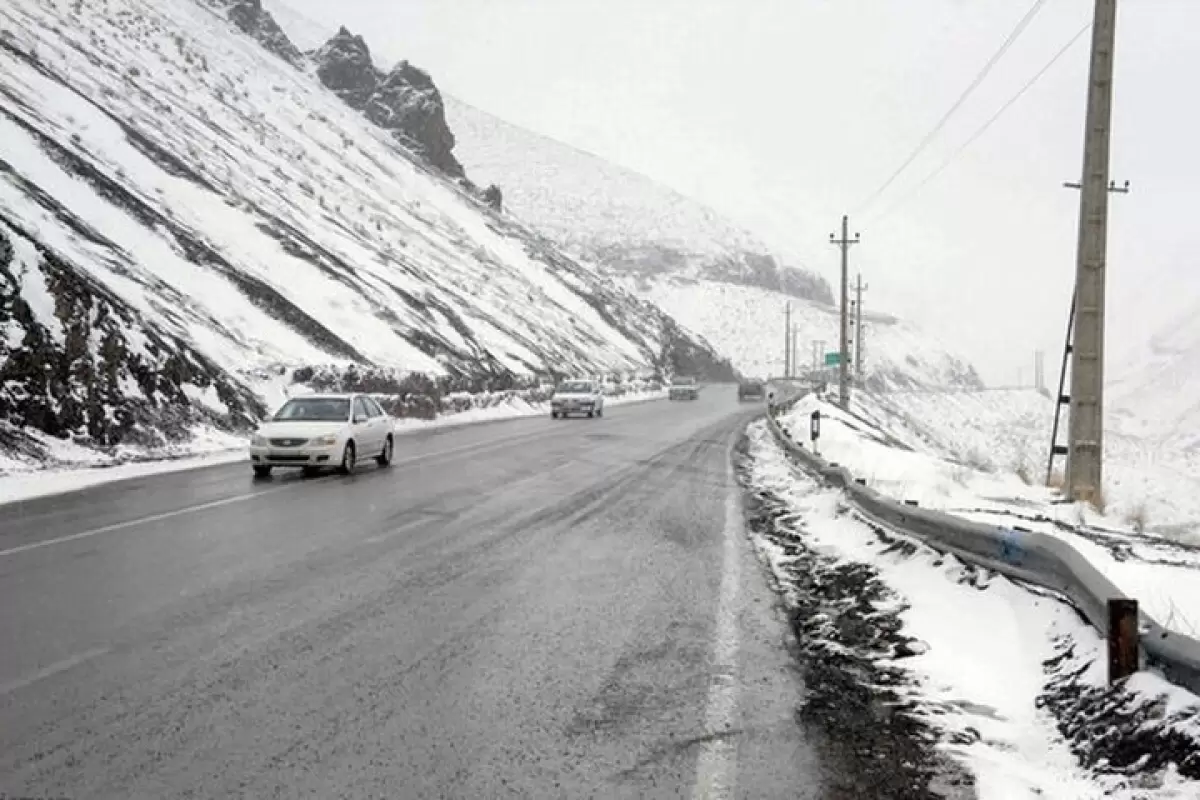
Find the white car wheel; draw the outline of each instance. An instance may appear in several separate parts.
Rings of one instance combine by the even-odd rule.
[[[354,473],[357,463],[357,456],[355,446],[353,442],[347,442],[344,449],[341,465],[341,470],[346,476]]]

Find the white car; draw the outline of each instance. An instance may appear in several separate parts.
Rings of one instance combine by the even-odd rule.
[[[274,467],[301,468],[310,474],[326,467],[335,467],[350,475],[364,459],[374,458],[381,467],[389,466],[393,458],[395,432],[392,418],[369,396],[360,394],[313,394],[290,398],[272,418],[261,425],[251,441],[250,458],[255,476],[268,477]]]
[[[585,414],[590,417],[603,417],[605,399],[600,385],[597,381],[579,379],[565,381],[557,387],[551,399],[551,418],[565,418],[573,414]]]

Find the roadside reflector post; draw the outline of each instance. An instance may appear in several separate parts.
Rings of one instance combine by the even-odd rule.
[[[817,442],[820,436],[820,430],[821,414],[819,410],[814,410],[810,416],[810,436],[815,453],[817,450]]]
[[[1139,649],[1138,604],[1136,599],[1123,598],[1109,598],[1107,602],[1108,612],[1108,681],[1110,685],[1135,673],[1139,667]]]

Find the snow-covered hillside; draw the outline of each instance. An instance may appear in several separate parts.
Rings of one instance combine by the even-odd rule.
[[[1196,303],[1184,313],[1169,321],[1156,333],[1131,351],[1122,355],[1109,374],[1107,424],[1122,433],[1139,436],[1177,453],[1191,455],[1200,481],[1200,303]]]
[[[740,372],[757,375],[779,375],[782,368],[786,307],[791,303],[792,321],[798,328],[796,344],[800,369],[806,372],[811,366],[814,341],[823,341],[827,351],[837,350],[839,319],[836,309],[766,290],[717,282],[676,279],[639,280],[639,292],[729,357]],[[973,368],[941,343],[912,326],[885,315],[864,315],[865,343],[863,351],[864,379],[868,388],[883,389],[932,388],[940,387],[975,388],[983,386]]]
[[[185,436],[198,425],[240,428],[263,411],[255,381],[285,366],[354,363],[439,376],[506,378],[543,371],[624,372],[666,367],[682,359],[689,369],[723,368],[704,344],[688,339],[664,313],[637,299],[426,165],[404,143],[403,126],[425,118],[380,119],[394,108],[435,115],[436,90],[397,83],[428,78],[405,64],[379,76],[379,91],[362,114],[317,80],[318,69],[289,42],[256,0],[8,0],[0,5],[0,356],[0,417],[16,426],[1,432],[10,449],[23,426],[99,445]]]
[[[1019,472],[1037,486],[1044,482],[1054,411],[1053,401],[1033,389],[977,392],[898,392],[868,398],[878,420],[892,434],[942,458],[992,471],[1010,480]],[[1105,501],[1111,524],[1134,525],[1167,537],[1200,544],[1200,463],[1185,454],[1149,439],[1109,427],[1105,443]],[[1056,463],[1056,473],[1064,468],[1061,457]]]
[[[446,97],[446,115],[459,140],[458,155],[476,180],[496,183],[503,189],[505,206],[577,256],[622,272],[644,275],[667,274],[711,278],[781,290],[803,297],[832,302],[829,284],[809,271],[789,267],[754,235],[725,220],[714,211],[646,177],[568,145],[508,123],[462,101]]]

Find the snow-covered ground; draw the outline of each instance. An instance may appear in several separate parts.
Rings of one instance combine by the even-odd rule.
[[[805,396],[780,421],[791,436],[807,442],[811,412],[820,410],[823,418],[819,446],[822,457],[845,467],[884,494],[988,524],[1022,527],[1056,536],[1070,543],[1162,624],[1189,635],[1200,635],[1200,549],[1191,532],[1200,516],[1197,497],[1200,480],[1143,461],[1120,462],[1120,449],[1110,449],[1113,502],[1107,515],[1098,514],[1084,504],[1064,504],[1056,491],[1043,485],[1045,462],[1036,456],[1049,441],[1051,401],[1031,390],[990,392],[857,394],[852,417],[813,395]],[[1147,503],[1146,516],[1190,521],[1188,528],[1141,526],[1136,513],[1138,501]],[[1124,494],[1158,481],[1158,493],[1152,497]]]
[[[213,431],[176,450],[151,454],[121,451],[106,457],[90,449],[75,447],[51,437],[39,437],[58,462],[52,468],[0,455],[0,504],[73,491],[100,484],[153,474],[161,474],[242,461],[246,459],[246,438]],[[502,405],[443,415],[433,420],[403,419],[395,420],[398,433],[409,433],[429,428],[474,424],[549,414],[549,405],[515,399]],[[606,399],[608,405],[617,406],[665,399],[663,390],[630,393]],[[126,461],[132,457],[142,459],[135,462]]]
[[[1188,798],[1200,796],[1200,784],[1179,775],[1180,760],[1200,747],[1200,699],[1147,672],[1136,674],[1106,710],[1144,708],[1160,703],[1161,713],[1131,723],[1119,715],[1094,721],[1131,726],[1102,736],[1063,736],[1053,708],[1066,715],[1074,698],[1104,692],[1105,649],[1099,637],[1067,605],[1017,586],[1003,577],[976,569],[906,539],[882,533],[849,513],[839,492],[822,487],[789,462],[763,422],[751,425],[744,479],[768,508],[759,518],[771,521],[751,533],[794,606],[816,590],[836,615],[857,601],[836,599],[836,579],[854,565],[864,565],[888,590],[871,604],[875,626],[895,616],[903,626],[888,652],[879,652],[880,640],[858,655],[883,669],[898,668],[907,680],[872,687],[889,706],[900,708],[940,733],[939,749],[964,763],[973,775],[979,800],[1050,800]],[[837,661],[855,644],[844,639],[848,627],[831,619],[810,629],[806,647],[817,659]],[[1151,729],[1176,732],[1187,740],[1169,749],[1135,741],[1134,730],[1147,737]],[[1126,768],[1120,758],[1136,760],[1130,776],[1103,773]],[[1200,777],[1200,764],[1189,762],[1185,770]],[[1094,772],[1081,766],[1080,759],[1099,768]],[[1110,762],[1099,762],[1097,747]]]
[[[814,342],[823,342],[823,352],[837,350],[839,318],[835,308],[768,290],[713,281],[672,278],[628,282],[629,287],[659,306],[728,357],[743,373],[764,376],[781,374],[786,313],[790,303],[792,323],[797,327],[796,346],[800,371],[806,372],[812,367]],[[866,378],[890,388],[977,387],[983,385],[968,362],[943,343],[914,326],[880,314],[864,314],[865,344],[862,355]]]

